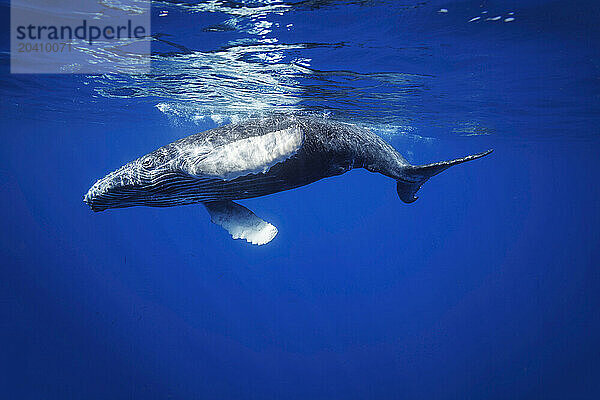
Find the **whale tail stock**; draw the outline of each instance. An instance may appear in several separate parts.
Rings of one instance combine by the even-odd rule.
[[[491,153],[494,150],[488,150],[488,151],[448,161],[441,162],[417,166],[409,166],[404,169],[401,177],[397,179],[397,191],[401,200],[406,203],[411,203],[417,200],[418,198],[416,194],[423,184],[430,178],[442,172],[452,166],[483,157]]]

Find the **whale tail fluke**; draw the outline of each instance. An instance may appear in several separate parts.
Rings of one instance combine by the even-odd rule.
[[[416,194],[423,184],[430,178],[442,172],[452,166],[483,157],[491,153],[492,149],[488,151],[453,160],[418,166],[410,166],[404,169],[401,177],[397,179],[397,191],[401,200],[406,203],[411,203],[417,200],[418,198]]]

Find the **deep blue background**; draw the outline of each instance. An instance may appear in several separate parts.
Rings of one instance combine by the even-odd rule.
[[[415,204],[405,205],[397,197],[393,180],[361,170],[294,190],[242,203],[279,228],[279,234],[271,244],[259,248],[229,238],[198,205],[167,209],[133,208],[92,214],[81,198],[95,180],[128,161],[180,137],[215,126],[215,122],[172,122],[155,107],[161,96],[113,97],[97,94],[109,84],[82,76],[10,76],[7,37],[3,31],[0,113],[0,255],[0,397],[10,399],[464,399],[600,399],[599,180],[600,65],[597,3],[541,2],[429,3],[407,10],[390,1],[360,5],[326,1],[272,17],[296,28],[279,32],[280,43],[347,41],[345,46],[310,49],[311,67],[319,71],[396,72],[422,75],[421,85],[397,98],[386,85],[372,89],[383,93],[380,106],[355,98],[339,86],[314,96],[319,80],[309,74],[298,78],[300,106],[309,111],[333,109],[333,117],[376,125],[378,121],[409,125],[415,134],[389,134],[384,137],[415,163],[438,161],[494,148],[493,156],[449,170],[425,184]],[[202,28],[226,19],[220,12],[180,16],[172,9],[173,25],[155,17],[152,30],[172,33],[182,45],[205,52],[233,39],[238,32],[203,32]],[[495,15],[516,12],[514,22],[483,25],[465,22],[485,8]],[[490,134],[470,136],[451,132],[457,121],[475,121]],[[2,5],[2,26],[8,26],[8,6]]]

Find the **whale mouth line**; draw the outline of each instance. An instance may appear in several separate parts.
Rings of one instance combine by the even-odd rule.
[[[173,191],[158,193],[150,191],[145,188],[126,188],[118,187],[101,192],[90,190],[83,198],[83,202],[89,206],[92,211],[96,212],[114,208],[124,208],[138,206],[167,207],[175,205],[182,205],[200,202],[203,200],[202,196],[196,196],[189,194],[173,193]]]
[[[94,184],[83,197],[83,201],[94,211],[101,211],[112,208],[123,208],[137,206],[167,207],[174,205],[182,205],[200,202],[207,199],[205,195],[197,192],[212,186],[217,182],[225,182],[219,179],[199,179],[183,172],[177,171],[167,171],[150,178],[146,176],[138,177],[134,184],[130,179],[126,184],[122,184],[123,180],[119,176],[115,176],[115,172],[111,173]],[[121,172],[122,168],[116,171]]]
[[[102,190],[92,187],[83,198],[83,202],[87,204],[94,212],[101,211],[111,208],[121,208],[130,206],[133,203],[143,204],[143,201],[146,196],[143,190],[130,187],[119,187]]]

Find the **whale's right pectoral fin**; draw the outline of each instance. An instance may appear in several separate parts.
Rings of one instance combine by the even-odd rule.
[[[262,245],[268,243],[277,235],[278,231],[276,227],[258,217],[250,210],[232,201],[218,201],[214,202],[206,202],[204,204],[211,217],[212,222],[222,227],[229,232],[234,239],[244,239],[251,244]]]

